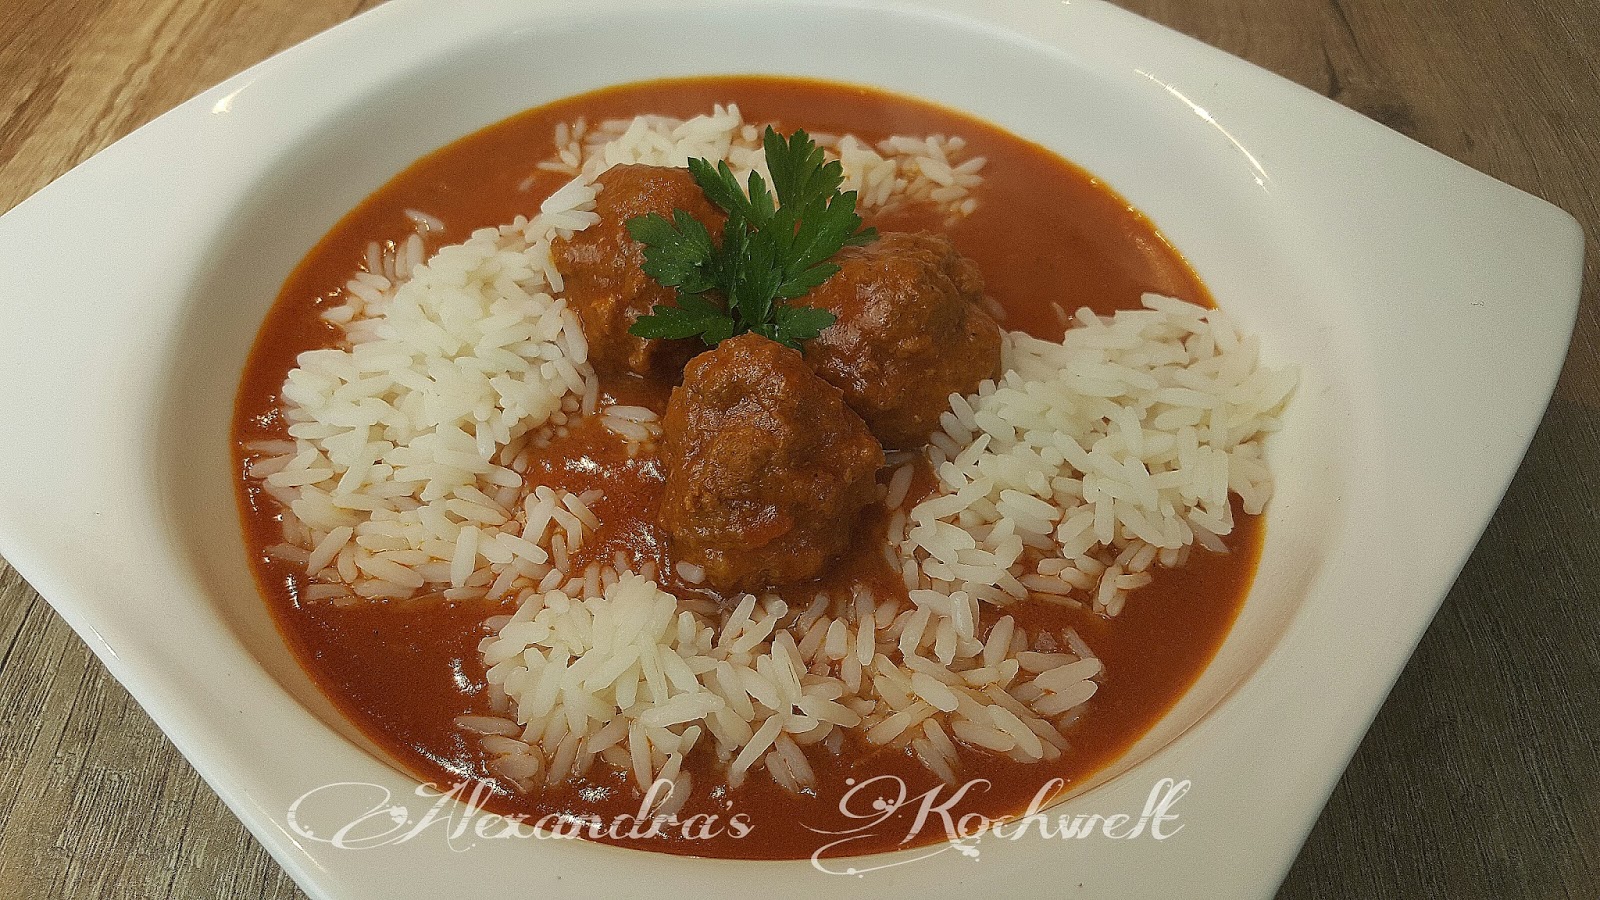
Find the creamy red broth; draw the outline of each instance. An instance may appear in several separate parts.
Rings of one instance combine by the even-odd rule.
[[[738,103],[745,120],[878,140],[893,134],[960,134],[973,154],[988,157],[975,213],[950,228],[928,209],[868,219],[881,229],[942,231],[983,270],[989,294],[1005,308],[1004,326],[1057,340],[1065,327],[1051,303],[1106,312],[1137,307],[1142,292],[1155,291],[1210,306],[1212,299],[1196,275],[1149,221],[1099,180],[1042,148],[973,118],[905,97],[853,86],[760,77],[721,77],[630,85],[559,101],[495,124],[428,155],[392,179],[337,223],[290,275],[263,325],[244,371],[233,422],[233,442],[244,531],[260,589],[286,641],[311,677],[350,720],[420,780],[446,785],[465,779],[484,782],[487,809],[536,821],[555,812],[597,816],[605,822],[636,812],[640,800],[625,776],[599,761],[585,778],[524,795],[489,772],[476,738],[452,724],[459,714],[490,714],[478,647],[487,617],[511,610],[505,603],[422,599],[338,607],[299,599],[304,573],[264,552],[281,538],[280,511],[245,474],[247,443],[287,437],[279,408],[281,386],[298,352],[334,345],[338,333],[319,319],[363,260],[367,244],[410,234],[405,209],[424,210],[447,224],[427,249],[464,240],[472,230],[530,215],[565,178],[533,167],[552,154],[556,123],[657,113],[689,118],[719,103]],[[1261,523],[1236,506],[1229,554],[1194,552],[1182,570],[1156,570],[1155,582],[1134,592],[1116,619],[1036,601],[1007,608],[1023,628],[1076,629],[1106,664],[1102,687],[1066,735],[1072,748],[1056,761],[1026,765],[962,748],[963,777],[988,779],[965,794],[955,809],[997,818],[1022,812],[1044,783],[1059,777],[1069,790],[1112,762],[1155,723],[1194,682],[1228,633],[1253,574],[1263,537]],[[809,753],[819,782],[814,796],[792,796],[759,774],[732,791],[721,783],[705,741],[688,760],[697,791],[678,815],[682,825],[644,839],[599,835],[605,842],[682,854],[748,858],[803,858],[837,838],[818,833],[859,827],[839,810],[850,780],[898,775],[910,797],[938,788],[940,782],[906,754],[847,740],[837,759],[818,746]],[[574,569],[622,549],[672,570],[654,520],[663,475],[653,459],[629,459],[597,429],[583,427],[536,459],[529,480],[575,491],[600,488],[605,496],[593,507],[604,526],[573,563]],[[854,550],[825,580],[871,580],[884,596],[905,591],[879,554],[886,519],[880,509],[863,516]],[[936,825],[904,844],[910,817],[901,815],[846,845],[839,853],[876,852],[944,839]],[[603,381],[603,394],[662,410],[671,386],[618,377]],[[812,582],[793,592],[800,607],[822,586]],[[668,581],[676,592],[699,590]]]

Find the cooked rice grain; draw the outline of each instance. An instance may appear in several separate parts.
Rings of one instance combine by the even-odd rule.
[[[1293,371],[1261,367],[1255,338],[1243,336],[1221,312],[1155,295],[1145,295],[1143,309],[1102,317],[1081,309],[1062,342],[1054,344],[1013,332],[1005,337],[1003,378],[968,397],[955,396],[930,457],[939,480],[938,490],[909,511],[910,526],[899,546],[913,588],[949,583],[949,588],[1002,606],[1031,592],[1086,602],[1108,616],[1119,612],[1129,592],[1149,582],[1151,566],[1178,562],[1191,544],[1226,550],[1221,538],[1234,528],[1230,494],[1237,495],[1246,513],[1260,513],[1272,492],[1262,447],[1297,380]]]

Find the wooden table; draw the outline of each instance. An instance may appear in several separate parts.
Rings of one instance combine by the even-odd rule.
[[[1600,5],[1591,0],[1458,0],[1121,0],[1123,5],[1275,71],[1489,174],[1552,201],[1577,216],[1590,234],[1582,308],[1572,349],[1551,407],[1499,511],[1329,802],[1282,890],[1282,898],[1406,897],[1595,898],[1600,892],[1600,529],[1600,189]],[[44,601],[9,568],[0,565],[0,897],[285,898],[302,896]],[[114,140],[205,87],[377,3],[349,0],[342,5],[263,0],[4,0],[0,31],[0,211],[10,207]]]

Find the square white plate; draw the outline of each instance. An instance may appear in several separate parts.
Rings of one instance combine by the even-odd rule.
[[[444,7],[421,0],[396,0],[226,81],[127,137],[0,218],[0,553],[56,607],[279,862],[316,898],[486,895],[514,883],[533,893],[596,897],[650,896],[680,878],[706,896],[945,896],[955,891],[1080,896],[1269,896],[1497,503],[1549,399],[1577,307],[1581,234],[1571,217],[1248,64],[1097,1],[729,0],[476,0]],[[1189,779],[1177,835],[1165,840],[983,841],[977,858],[949,852],[853,878],[825,875],[806,864],[692,860],[573,842],[445,840],[439,827],[410,842],[361,850],[335,849],[291,826],[287,811],[304,792],[336,781],[377,785],[423,815],[412,781],[377,758],[318,694],[285,651],[249,577],[233,497],[226,437],[239,370],[262,316],[291,267],[347,209],[423,153],[530,106],[608,84],[667,76],[753,72],[800,75],[882,86],[968,111],[1054,149],[1098,175],[1150,216],[1202,275],[1223,307],[1262,336],[1271,361],[1299,365],[1303,383],[1271,455],[1279,481],[1260,572],[1237,626],[1197,686],[1098,786],[1053,813],[1138,813],[1158,778]]]

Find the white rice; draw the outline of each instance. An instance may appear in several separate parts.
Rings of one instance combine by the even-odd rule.
[[[939,481],[936,492],[908,511],[904,533],[894,535],[903,558],[914,563],[914,586],[1004,606],[1030,595],[1081,602],[1108,616],[1119,613],[1130,591],[1149,582],[1151,567],[1179,565],[1194,544],[1225,552],[1221,538],[1233,531],[1232,493],[1249,515],[1261,512],[1273,490],[1262,447],[1296,382],[1295,372],[1259,366],[1257,339],[1242,335],[1221,312],[1157,295],[1145,295],[1142,310],[1121,311],[1106,319],[1082,309],[1061,343],[1051,344],[1014,331],[1004,341],[1005,374],[998,384],[985,382],[972,397],[951,396],[951,411],[942,418],[942,437],[927,452]]]
[[[763,125],[745,122],[736,104],[715,107],[713,113],[682,120],[661,115],[602,121],[592,126],[584,119],[557,127],[555,155],[539,163],[540,169],[593,178],[612,165],[634,163],[685,167],[689,158],[725,160],[742,185],[751,171],[757,171],[771,184],[762,146]],[[947,222],[968,216],[978,205],[972,193],[981,183],[985,157],[965,155],[967,143],[959,136],[892,136],[872,146],[851,135],[818,134],[810,135],[830,158],[840,161],[844,176],[843,190],[857,191],[859,209],[884,213],[915,202],[942,210]]]
[[[422,263],[414,260],[417,235],[376,263],[396,278],[365,271],[352,280],[348,303],[329,318],[346,328],[345,346],[301,353],[283,388],[283,407],[294,447],[255,463],[266,471],[264,487],[293,513],[285,518],[285,542],[312,550],[307,563],[313,578],[342,582],[363,597],[407,597],[431,581],[459,589],[492,583],[490,563],[524,564],[532,576],[545,555],[522,545],[513,533],[524,482],[507,453],[536,428],[565,424],[593,376],[586,364],[586,345],[575,315],[550,291],[543,264],[550,238],[560,232],[541,218],[498,229],[482,229],[462,244],[446,246]]]
[[[962,768],[952,738],[1024,761],[1056,758],[1067,745],[1061,731],[1095,692],[1102,667],[1075,635],[1029,637],[1004,616],[983,642],[956,634],[949,622],[932,629],[928,612],[915,606],[894,614],[895,604],[859,591],[851,598],[821,599],[835,614],[803,615],[775,596],[745,595],[731,611],[698,613],[645,577],[622,571],[601,591],[572,582],[567,589],[527,594],[514,615],[497,619],[495,632],[479,645],[500,716],[462,716],[456,724],[481,738],[496,771],[525,788],[584,775],[598,758],[629,772],[641,794],[657,779],[675,779],[690,751],[705,743],[735,788],[759,771],[794,793],[815,788],[815,775],[806,753],[839,752],[835,730],[855,730],[873,745],[909,746],[930,770],[953,782]]]

